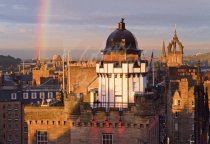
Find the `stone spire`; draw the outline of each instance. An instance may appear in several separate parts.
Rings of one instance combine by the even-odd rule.
[[[165,44],[164,40],[163,42],[162,49],[162,56],[166,57]]]
[[[176,24],[175,24],[174,37],[173,38],[174,40],[178,38],[177,35],[176,28]]]
[[[176,29],[175,27],[173,38],[169,43],[167,49],[168,47],[167,60],[167,64],[169,67],[172,66],[178,66],[183,64],[183,46],[181,42],[179,40],[177,34]]]
[[[162,49],[161,58],[161,63],[166,63],[166,53],[165,46],[165,42],[163,41]]]

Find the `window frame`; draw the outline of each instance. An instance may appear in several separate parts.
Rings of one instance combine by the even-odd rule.
[[[48,131],[47,130],[38,130],[36,131],[36,142],[37,144],[48,144]],[[42,135],[43,133],[44,135]],[[45,135],[46,134],[46,135]],[[44,138],[43,137],[44,137]],[[43,139],[42,138],[43,138]]]
[[[31,99],[37,99],[37,93],[36,92],[32,92],[31,95]]]
[[[192,99],[191,105],[192,103],[192,107],[195,107],[195,104],[193,100]]]
[[[102,133],[102,144],[113,144],[113,134],[111,133]]]
[[[48,99],[53,99],[53,92],[48,92]]]
[[[179,112],[175,112],[175,118],[178,118],[179,116]]]
[[[11,100],[17,100],[17,93],[11,93]]]
[[[138,91],[138,86],[136,81],[133,81],[133,92],[134,92]]]
[[[177,103],[178,106],[181,106],[181,100],[178,100]]]
[[[28,94],[29,96],[28,92],[23,92],[23,99],[28,99]]]
[[[39,95],[40,100],[41,99],[45,99],[45,92],[40,92]]]

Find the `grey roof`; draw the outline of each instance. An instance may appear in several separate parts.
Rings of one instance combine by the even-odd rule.
[[[113,52],[124,51],[128,53],[139,53],[140,51],[140,49],[138,49],[138,44],[134,35],[128,30],[125,27],[124,19],[122,19],[122,20],[119,24],[119,26],[115,31],[110,34],[107,40],[105,49],[101,52],[105,52],[103,53],[106,54],[110,52]]]

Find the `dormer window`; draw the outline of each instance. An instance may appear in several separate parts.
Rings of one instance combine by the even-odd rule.
[[[17,98],[17,94],[15,93],[11,93],[11,98],[12,100],[16,100]]]
[[[32,99],[36,99],[36,93],[34,92],[32,92],[31,97]]]
[[[28,94],[29,93],[25,92],[23,94],[23,99],[28,99]]]
[[[181,101],[179,99],[178,101],[178,106],[180,106],[181,105]]]
[[[121,47],[125,47],[125,39],[122,39],[121,42]]]
[[[40,99],[44,99],[45,97],[45,93],[44,92],[40,92]]]

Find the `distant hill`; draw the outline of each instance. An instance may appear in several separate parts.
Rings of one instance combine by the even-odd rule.
[[[0,55],[0,70],[7,70],[5,71],[9,70],[13,70],[17,69],[18,64],[22,63],[21,62],[21,59],[19,58],[15,58],[11,56],[7,55],[9,56]]]
[[[210,65],[210,53],[198,53],[198,54],[190,56],[186,56],[184,59],[184,61],[191,64],[196,63],[199,61],[204,65]]]

